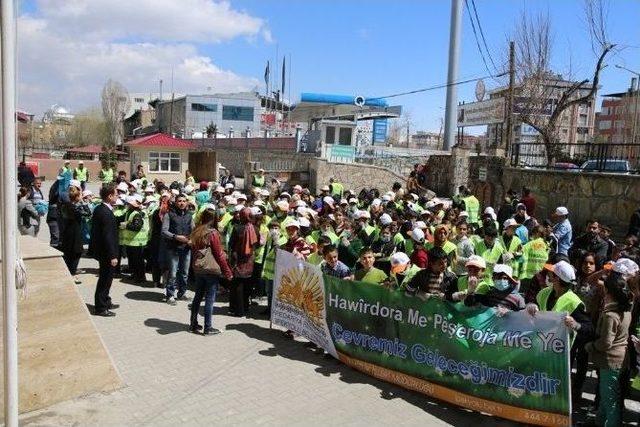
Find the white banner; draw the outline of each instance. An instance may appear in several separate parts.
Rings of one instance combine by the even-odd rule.
[[[272,323],[283,327],[314,342],[334,357],[338,357],[328,328],[326,319],[324,282],[320,268],[300,260],[288,252],[278,249],[276,258],[275,277],[273,288],[271,316]]]
[[[496,98],[483,101],[463,104],[458,106],[457,127],[484,125],[494,123],[500,123],[504,121],[505,115],[505,98]]]

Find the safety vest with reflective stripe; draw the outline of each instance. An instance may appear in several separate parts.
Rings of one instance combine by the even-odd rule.
[[[521,278],[524,279],[528,279],[532,278],[543,269],[545,263],[547,262],[549,253],[549,247],[543,238],[540,237],[526,243],[523,247],[523,262]]]
[[[502,244],[497,238],[492,248],[488,249],[484,241],[485,240],[480,240],[475,246],[475,254],[481,256],[485,261],[487,265],[485,272],[485,278],[491,280],[493,271],[493,268],[495,264],[499,263],[501,257],[505,250]]]
[[[422,270],[422,269],[412,263],[407,272],[404,276],[404,278],[401,284],[398,284],[398,278],[396,273],[391,272],[391,279],[395,282],[396,288],[405,290],[407,285],[418,272]]]
[[[258,187],[260,188],[264,187],[265,181],[265,177],[260,175],[253,175],[252,184],[254,187]]]
[[[122,230],[123,238],[123,245],[127,246],[136,247],[141,247],[146,246],[149,238],[149,225],[148,216],[142,211],[137,210],[133,210],[128,213],[126,217],[126,221],[127,225],[132,221],[135,216],[139,214],[142,215],[143,223],[142,228],[138,231],[133,231],[126,228]]]
[[[515,254],[522,245],[522,241],[518,237],[514,235],[511,240],[508,249],[504,241],[504,237],[502,234],[499,238],[500,242],[509,254],[515,255]],[[512,268],[514,278],[519,278],[522,268],[522,264],[521,266],[522,259],[516,259],[514,255],[514,257],[509,263]]]
[[[264,260],[263,268],[261,276],[265,280],[274,280],[275,276],[276,249],[283,245],[287,242],[287,237],[281,235],[278,240],[275,246],[270,236],[268,239],[267,246],[269,249]]]
[[[480,204],[478,200],[475,196],[471,195],[462,199],[465,204],[465,211],[469,214],[468,221],[471,224],[477,224],[479,218]]]
[[[344,187],[341,183],[335,182],[331,184],[331,195],[335,197],[336,196],[342,198],[343,193],[344,191]]]
[[[74,171],[76,175],[76,179],[81,182],[86,182],[87,180],[87,168],[82,167],[84,168],[81,169],[76,167]]]
[[[547,310],[547,302],[553,290],[553,286],[548,286],[537,293],[536,300],[540,310],[544,311],[565,312],[570,315],[579,305],[583,303],[579,296],[572,291],[568,290],[556,300],[555,304],[551,310]]]
[[[122,206],[116,206],[118,207],[114,207],[113,212],[114,216],[118,219],[122,217],[126,214],[126,207]],[[124,245],[124,230],[121,228],[119,228],[119,245]]]
[[[101,180],[102,183],[105,184],[113,182],[114,174],[114,172],[112,168],[110,168],[106,170],[101,170],[102,177]]]

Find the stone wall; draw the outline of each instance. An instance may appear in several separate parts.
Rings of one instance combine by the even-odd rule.
[[[308,161],[316,156],[312,154],[297,153],[293,150],[255,149],[240,149],[227,148],[223,149],[215,149],[218,163],[228,169],[236,176],[243,176],[245,161],[252,161],[258,163],[258,168],[263,168],[267,171],[291,171],[300,172],[308,170]]]
[[[433,191],[439,196],[451,196],[452,172],[453,159],[451,155],[433,155],[435,156],[430,156],[427,162],[427,174],[426,187]]]
[[[620,237],[625,235],[631,215],[640,205],[640,176],[632,175],[593,173],[581,173],[562,171],[526,169],[508,167],[504,169],[502,180],[503,188],[512,188],[517,190],[525,186],[532,190],[537,201],[536,217],[541,218],[548,218],[553,210],[558,206],[566,206],[570,213],[570,219],[575,229],[582,230],[588,219],[595,218],[612,228],[615,236]]]
[[[368,188],[377,187],[381,192],[385,192],[391,189],[393,183],[400,182],[404,187],[407,178],[381,167],[356,163],[330,163],[323,159],[315,158],[309,161],[309,184],[312,192],[317,192],[322,185],[328,185],[331,177],[335,178],[344,185],[345,190],[350,190],[358,192],[363,188]]]
[[[415,164],[422,164],[428,161],[428,156],[390,156],[386,157],[381,157],[361,158],[357,159],[358,163],[373,165],[385,168],[401,175],[407,175],[412,171]]]

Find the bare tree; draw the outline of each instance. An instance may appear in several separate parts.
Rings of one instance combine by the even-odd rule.
[[[71,123],[67,136],[68,143],[73,146],[84,146],[96,144],[104,146],[108,142],[109,134],[106,122],[101,111],[97,108],[92,108],[83,112],[76,114]]]
[[[127,91],[123,85],[116,81],[108,79],[103,88],[101,96],[103,114],[107,128],[108,133],[108,137],[104,144],[107,149],[112,150],[123,142],[124,137],[124,133],[122,124],[124,117],[130,106],[130,100]]]
[[[605,25],[606,19],[602,0],[585,0],[585,13],[593,48],[597,59],[590,79],[575,80],[569,76],[565,78],[551,72],[551,63],[553,42],[550,17],[544,13],[533,18],[523,13],[515,33],[515,62],[516,84],[514,91],[517,102],[516,113],[520,121],[528,124],[538,131],[546,149],[547,160],[552,164],[560,154],[559,141],[559,129],[562,123],[564,112],[572,106],[594,101],[602,70],[605,66],[605,59],[615,46],[608,41]]]

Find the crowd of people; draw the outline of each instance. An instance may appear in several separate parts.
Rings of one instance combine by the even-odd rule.
[[[623,403],[638,370],[637,362],[640,290],[638,284],[640,213],[634,218],[624,242],[614,243],[609,226],[593,218],[581,230],[575,230],[568,208],[559,205],[548,219],[538,217],[535,196],[530,189],[509,190],[498,208],[482,205],[467,187],[461,186],[453,199],[427,198],[424,169],[414,171],[405,187],[396,182],[389,191],[372,188],[352,193],[333,177],[316,194],[299,185],[288,187],[274,179],[267,181],[263,170],[258,171],[243,192],[228,173],[218,182],[199,182],[187,171],[184,182],[166,183],[148,179],[140,166],[128,181],[126,173],[105,169],[98,174],[102,184],[99,195],[85,188],[87,174],[79,174],[65,163],[46,201],[40,189],[42,183],[36,178],[19,190],[20,232],[36,236],[44,215],[50,228],[51,244],[61,249],[70,272],[78,284],[77,267],[85,245],[100,267],[95,296],[95,315],[115,317],[109,291],[114,275],[123,275],[122,258],[128,259],[128,281],[162,288],[167,305],[189,300],[186,293],[190,283],[195,291],[190,313],[189,331],[205,335],[217,334],[211,319],[217,291],[229,292],[228,314],[234,316],[269,315],[277,248],[283,249],[312,264],[318,265],[324,274],[385,288],[424,300],[435,298],[457,305],[493,307],[500,316],[522,310],[534,317],[540,310],[564,313],[563,321],[571,331],[572,398],[575,405],[580,399],[591,362],[598,372],[597,421],[600,425],[619,425]],[[267,308],[254,314],[257,297],[267,296]],[[204,299],[204,327],[198,323],[198,309]]]

